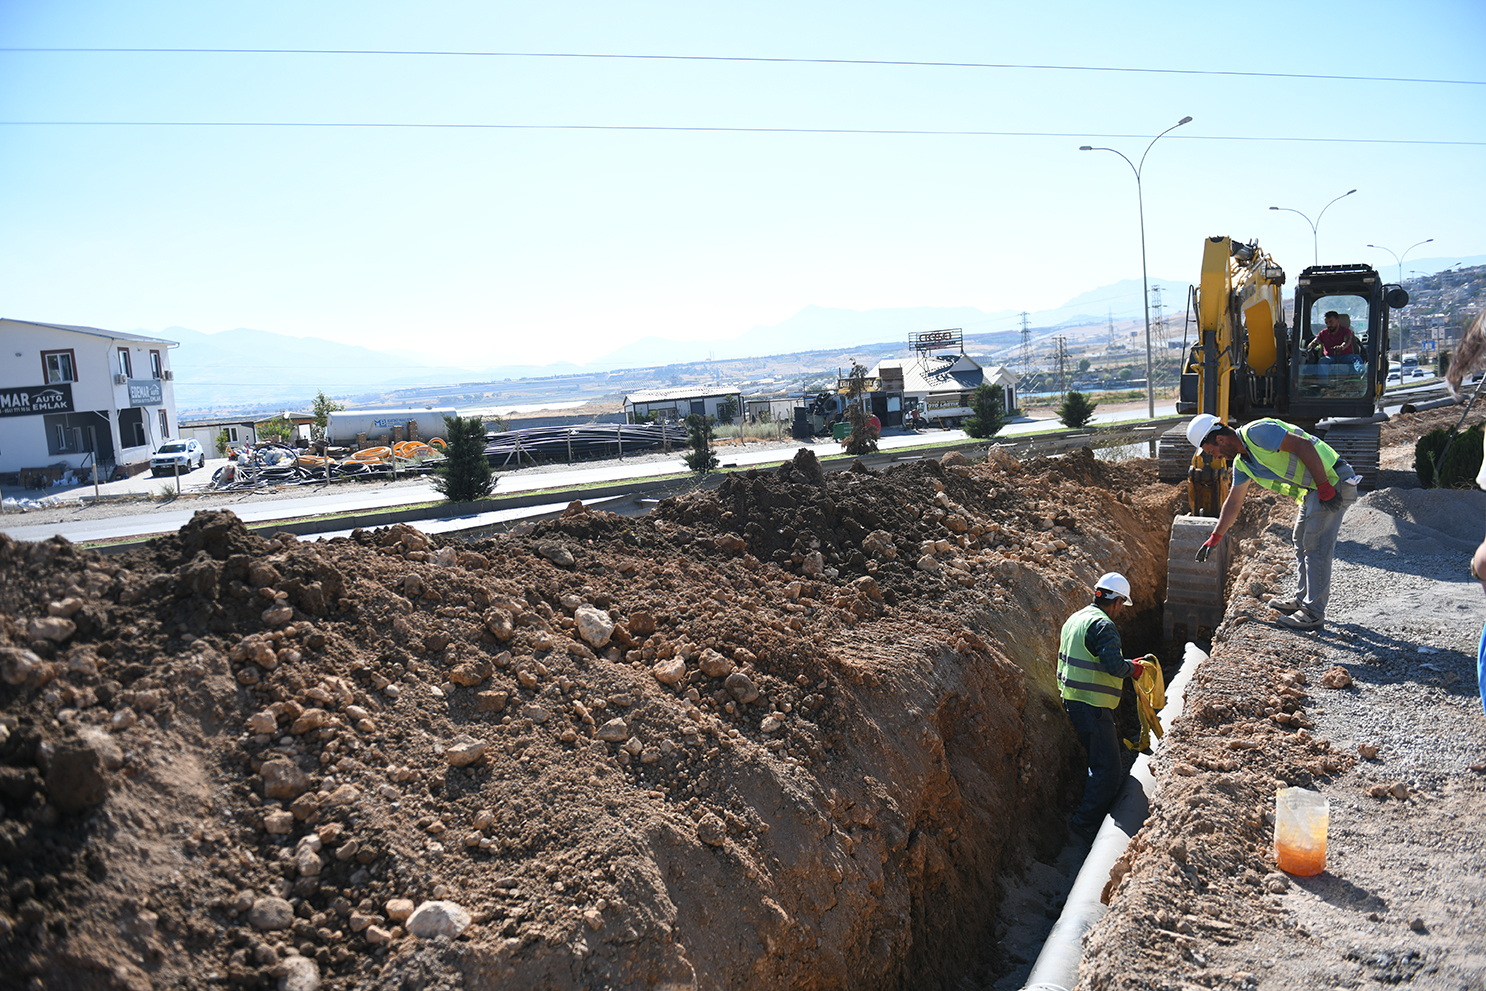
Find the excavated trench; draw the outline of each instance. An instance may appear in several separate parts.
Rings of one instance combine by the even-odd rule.
[[[230,513],[202,513],[177,535],[109,560],[62,544],[0,544],[9,582],[0,587],[6,774],[27,784],[0,790],[0,911],[10,923],[0,965],[46,983],[125,966],[98,986],[206,986],[210,974],[245,987],[272,986],[289,966],[314,968],[326,987],[401,987],[412,973],[424,987],[999,988],[1036,949],[997,907],[1022,883],[1047,919],[1060,897],[1043,877],[1065,843],[1063,821],[1078,799],[1084,763],[1058,703],[1054,669],[1058,629],[1106,570],[1129,577],[1136,605],[1121,625],[1127,654],[1156,653],[1172,673],[1180,646],[1159,643],[1168,533],[1180,493],[1156,480],[1154,461],[1101,462],[1086,450],[1055,458],[922,461],[888,470],[823,473],[808,451],[773,470],[736,474],[714,490],[663,501],[646,519],[585,510],[468,543],[394,527],[321,542],[252,536]],[[96,754],[102,800],[57,802],[63,783],[44,766],[62,747]],[[413,936],[404,907],[450,901],[469,916],[453,943]],[[72,631],[32,622],[72,610]]]

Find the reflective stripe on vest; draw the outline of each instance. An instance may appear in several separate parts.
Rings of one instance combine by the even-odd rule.
[[[1096,656],[1090,652],[1085,641],[1090,628],[1098,621],[1107,618],[1103,610],[1093,603],[1071,616],[1062,629],[1057,672],[1062,698],[1080,701],[1095,707],[1114,708],[1119,704],[1124,678],[1106,673]]]
[[[1326,442],[1297,427],[1272,418],[1265,418],[1238,428],[1237,433],[1247,449],[1247,454],[1279,478],[1266,478],[1249,475],[1250,479],[1273,491],[1302,501],[1308,492],[1319,487],[1296,453],[1267,450],[1250,441],[1248,434],[1253,428],[1262,424],[1277,425],[1290,434],[1311,441],[1325,468],[1328,482],[1335,487],[1339,478],[1333,467],[1339,456]]]

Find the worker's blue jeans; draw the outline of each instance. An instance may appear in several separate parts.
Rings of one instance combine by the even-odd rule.
[[[1088,772],[1083,799],[1069,822],[1070,829],[1082,839],[1091,840],[1117,795],[1124,776],[1113,709],[1093,706],[1076,700],[1063,699],[1063,705],[1079,741],[1088,754]]]
[[[1314,616],[1324,618],[1330,594],[1330,587],[1336,540],[1345,511],[1358,499],[1357,485],[1342,481],[1335,486],[1343,508],[1333,511],[1323,507],[1316,492],[1312,490],[1307,493],[1298,513],[1293,536],[1296,551],[1298,576],[1296,599]]]

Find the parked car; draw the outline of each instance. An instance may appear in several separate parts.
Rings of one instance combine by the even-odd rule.
[[[205,451],[201,444],[194,439],[169,442],[162,445],[151,458],[150,464],[152,475],[157,477],[163,475],[185,474],[197,468],[203,467],[206,459]]]

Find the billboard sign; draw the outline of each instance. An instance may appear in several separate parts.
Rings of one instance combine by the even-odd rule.
[[[131,378],[128,382],[129,398],[131,407],[155,406],[163,405],[163,388],[161,380],[151,379],[135,380]]]
[[[56,383],[42,386],[0,388],[0,417],[35,415],[54,413],[68,413],[74,410],[71,383]]]

